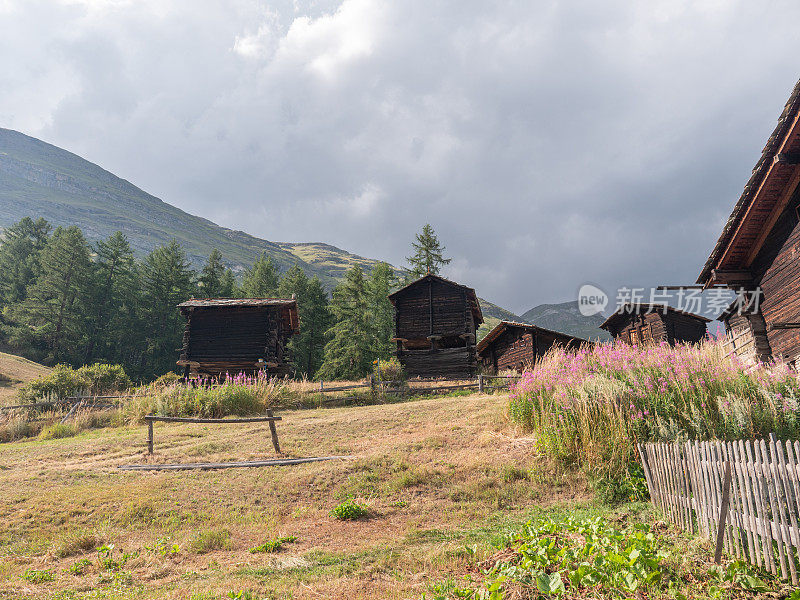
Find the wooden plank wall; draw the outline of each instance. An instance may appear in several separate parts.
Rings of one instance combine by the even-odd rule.
[[[752,266],[755,280],[763,291],[761,310],[767,325],[777,322],[800,322],[800,253],[800,221],[798,217],[798,193],[779,218],[766,240]],[[774,357],[780,360],[794,360],[800,353],[800,329],[768,329],[767,337]]]
[[[670,520],[685,531],[713,539],[717,532],[722,506],[724,473],[726,462],[730,462],[732,469],[730,500],[724,531],[724,546],[728,554],[797,584],[800,563],[800,441],[756,441],[668,443],[637,444],[652,501]]]

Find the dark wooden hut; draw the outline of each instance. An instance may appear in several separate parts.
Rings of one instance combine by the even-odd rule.
[[[180,358],[177,364],[184,367],[186,376],[193,374],[216,377],[241,373],[252,375],[262,370],[269,373],[280,374],[288,373],[290,369],[288,352],[286,345],[289,337],[300,331],[296,299],[192,299],[177,306],[187,319]]]
[[[703,286],[722,285],[742,291],[744,311],[728,309],[722,315],[733,352],[743,357],[764,360],[773,359],[796,364],[800,353],[800,174],[800,82],[798,82],[744,189],[698,279]]]
[[[506,321],[500,321],[478,344],[476,349],[480,363],[486,373],[495,374],[503,370],[514,370],[520,373],[527,367],[531,366],[556,344],[568,349],[576,349],[589,342],[580,338],[553,331],[529,324]]]
[[[691,313],[679,310],[663,304],[624,305],[599,326],[607,331],[616,339],[632,345],[667,342],[671,345],[678,343],[697,343],[705,337],[708,323],[710,319]]]
[[[429,274],[411,283],[390,295],[389,299],[395,307],[395,341],[397,345],[396,355],[409,376],[430,377],[466,378],[476,376],[477,362],[475,346],[477,328],[483,321],[482,312],[474,289],[461,285],[438,276]]]

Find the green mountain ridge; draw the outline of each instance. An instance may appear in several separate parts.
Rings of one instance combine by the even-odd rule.
[[[137,255],[141,257],[174,238],[183,246],[193,267],[198,268],[203,265],[212,249],[217,248],[223,255],[225,263],[236,271],[249,267],[262,252],[272,257],[282,272],[298,263],[310,276],[317,275],[329,292],[351,267],[357,264],[369,272],[379,261],[354,254],[323,242],[292,243],[267,241],[241,231],[224,228],[207,219],[186,212],[165,202],[80,156],[17,131],[0,128],[0,228],[8,226],[26,216],[42,217],[55,225],[79,225],[90,241],[102,240],[117,231],[124,232]],[[486,322],[479,331],[480,338],[501,320],[530,321],[525,315],[519,316],[488,301],[479,299]],[[572,333],[555,319],[548,317],[541,326]],[[573,326],[571,315],[567,314],[564,326]]]

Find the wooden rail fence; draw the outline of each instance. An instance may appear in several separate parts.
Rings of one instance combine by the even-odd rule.
[[[798,584],[800,562],[800,441],[779,442],[771,435],[770,440],[723,442],[651,443],[637,445],[652,501],[671,521],[684,530],[717,540],[717,563],[720,558],[723,545],[729,554]]]
[[[173,417],[150,415],[144,417],[148,425],[148,454],[153,454],[154,438],[154,434],[153,423],[157,421],[164,422],[197,423],[204,424],[236,424],[260,422],[268,422],[271,435],[272,443],[276,453],[281,454],[275,422],[282,420],[280,416],[274,416],[271,410],[266,410],[266,416],[260,417],[211,419],[184,417]]]

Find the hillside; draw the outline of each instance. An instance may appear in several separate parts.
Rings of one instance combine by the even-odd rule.
[[[284,270],[298,263],[310,274],[318,275],[328,289],[332,288],[342,271],[356,262],[369,269],[377,261],[357,256],[326,244],[278,244],[220,226],[208,220],[185,212],[145,192],[131,183],[72,153],[16,131],[0,128],[0,227],[4,227],[26,216],[43,217],[56,225],[79,224],[90,240],[104,238],[118,230],[125,233],[136,253],[141,256],[174,237],[186,249],[189,260],[195,267],[202,265],[213,248],[218,248],[230,266],[238,270],[251,264],[264,251]]]
[[[50,372],[50,369],[37,363],[15,355],[0,352],[0,406],[10,404],[12,404],[18,390],[24,384]]]
[[[577,301],[572,301],[555,304],[543,304],[535,307],[523,313],[522,317],[526,322],[586,339],[595,340],[610,340],[610,335],[598,327],[606,318],[601,314],[589,317],[583,316],[579,311]]]

